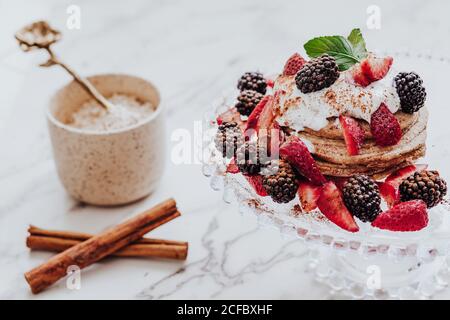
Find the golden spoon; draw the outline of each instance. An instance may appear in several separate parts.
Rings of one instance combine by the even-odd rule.
[[[113,106],[87,79],[80,76],[70,67],[58,59],[52,50],[51,45],[61,39],[61,33],[57,30],[53,29],[46,21],[38,21],[24,27],[15,34],[15,37],[19,43],[21,49],[26,52],[36,49],[45,49],[49,54],[49,59],[44,63],[40,64],[41,67],[49,67],[54,65],[58,65],[65,69],[86,91],[107,110],[111,110]]]

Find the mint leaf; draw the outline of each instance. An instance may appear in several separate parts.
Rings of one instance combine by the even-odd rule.
[[[360,29],[353,29],[348,38],[341,36],[328,36],[318,37],[311,40],[304,44],[305,51],[310,58],[315,58],[323,54],[327,54],[335,58],[340,71],[348,70],[352,66],[360,61],[367,56],[367,52],[364,39],[363,38]]]
[[[367,51],[365,42],[363,37],[359,28],[357,28],[352,30],[350,34],[347,38],[351,44],[354,52],[359,59],[360,60],[366,57],[367,55]]]
[[[341,36],[325,36],[312,39],[303,45],[306,52],[310,58],[315,58],[325,53],[329,55],[334,57],[338,66],[340,71],[346,70],[359,61],[359,57],[355,54],[351,43],[345,38]]]

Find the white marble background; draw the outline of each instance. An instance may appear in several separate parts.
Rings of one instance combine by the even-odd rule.
[[[306,251],[301,242],[282,239],[276,230],[258,228],[253,217],[239,215],[235,207],[222,204],[220,194],[211,190],[198,165],[176,165],[168,163],[161,186],[153,196],[131,206],[109,209],[81,205],[67,195],[58,180],[52,159],[44,112],[49,96],[70,79],[60,68],[40,69],[36,65],[45,58],[39,54],[24,54],[18,48],[13,38],[14,32],[24,24],[36,19],[47,19],[64,32],[64,40],[54,48],[70,64],[85,75],[109,72],[120,72],[138,75],[153,81],[161,90],[168,117],[169,133],[176,128],[193,129],[193,122],[200,119],[213,100],[235,84],[240,74],[249,70],[277,70],[291,53],[302,48],[303,42],[315,35],[332,34],[345,34],[357,26],[361,27],[370,48],[391,51],[408,49],[432,53],[437,56],[450,56],[450,1],[258,1],[165,0],[91,1],[14,1],[0,0],[0,287],[0,298],[7,299],[111,299],[210,298],[323,299],[330,298],[326,289],[312,280],[311,274],[305,273]],[[31,223],[46,228],[98,232],[169,196],[176,198],[184,216],[152,232],[155,237],[190,241],[189,258],[185,263],[142,259],[110,259],[82,271],[82,290],[67,290],[63,281],[38,296],[32,296],[23,278],[24,272],[48,259],[52,254],[37,252],[30,253],[24,245],[27,225]],[[371,3],[381,7],[381,30],[366,30],[366,9]],[[81,30],[68,30],[65,26],[67,16],[66,9],[71,3],[81,7]],[[450,297],[449,292],[440,296]]]

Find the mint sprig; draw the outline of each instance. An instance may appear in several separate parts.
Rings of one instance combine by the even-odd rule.
[[[348,69],[355,64],[359,62],[367,56],[367,52],[364,39],[363,38],[360,29],[353,29],[348,37],[346,38],[342,36],[328,36],[318,37],[310,40],[304,44],[305,51],[310,58],[315,58],[325,53],[334,57],[339,68],[339,70],[343,71]]]
[[[367,55],[367,51],[365,41],[359,28],[357,28],[352,30],[350,34],[347,38],[348,40],[351,44],[353,48],[354,52],[360,59],[360,60],[364,59]]]

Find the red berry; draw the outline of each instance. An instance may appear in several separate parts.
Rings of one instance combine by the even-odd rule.
[[[287,61],[284,67],[283,74],[283,75],[287,76],[291,76],[296,75],[296,74],[301,68],[304,64],[306,62],[300,54],[296,53],[294,53]]]
[[[341,192],[342,191],[345,184],[348,180],[348,177],[337,177],[327,176],[326,178],[331,181],[335,183],[335,184]]]
[[[399,123],[397,119],[391,112],[383,102],[380,106],[372,115],[370,125],[372,134],[377,144],[381,146],[391,146],[397,144],[400,140],[402,136],[402,131]]]
[[[396,205],[390,209],[382,213],[372,222],[372,226],[382,229],[393,231],[417,231],[422,229],[427,226],[428,222],[427,205],[421,200],[411,200],[413,201],[403,202]]]
[[[393,61],[392,57],[377,58],[372,55],[370,55],[354,67],[352,73],[354,81],[360,85],[365,87],[371,83],[381,79],[385,77],[389,70],[391,66]]]
[[[343,200],[341,192],[334,183],[330,181],[325,184],[322,189],[322,192],[317,202],[318,207],[320,210],[329,220],[345,230],[352,232],[356,232],[360,230],[354,219],[352,215],[346,207]]]
[[[396,188],[392,185],[388,183],[378,183],[380,194],[389,207],[391,207],[397,203],[398,203],[400,199],[399,194],[398,188]]]
[[[236,174],[239,173],[239,169],[234,158],[233,158],[227,166],[226,171],[226,173]]]
[[[317,201],[319,198],[323,187],[312,184],[309,181],[303,180],[299,182],[298,194],[301,204],[302,208],[305,212],[309,212],[317,208]]]
[[[248,118],[245,134],[246,139],[249,140],[256,135],[260,142],[265,140],[270,154],[275,157],[278,153],[279,147],[284,138],[283,133],[279,125],[275,120],[274,107],[274,103],[279,97],[280,92],[276,91],[273,96],[265,96],[255,108]]]
[[[267,192],[266,191],[263,186],[262,180],[262,176],[258,175],[244,175],[244,176],[255,191],[259,196],[268,196]]]
[[[265,96],[258,104],[254,109],[248,118],[246,127],[244,131],[251,131],[250,135],[257,132],[262,125],[266,126],[268,122],[272,123],[273,119],[273,113],[272,108],[274,97],[272,96]]]
[[[361,86],[365,87],[369,85],[370,83],[370,82],[362,72],[359,64],[352,69],[352,73],[353,79],[355,82]]]
[[[292,136],[284,143],[283,143],[280,149],[280,156],[290,163],[294,167],[298,170],[299,173],[316,185],[320,185],[325,184],[326,180],[322,173],[321,173],[309,151],[305,144],[297,137]]]
[[[364,141],[365,135],[363,130],[359,124],[356,120],[350,117],[341,115],[339,118],[343,132],[348,154],[352,156],[353,155],[358,155],[361,147]]]
[[[415,165],[410,165],[397,170],[397,171],[393,172],[385,179],[385,183],[389,183],[397,187],[401,184],[402,181],[415,172],[420,171],[427,169],[428,165],[424,164],[419,164]]]
[[[386,178],[384,182],[379,183],[379,187],[380,193],[384,200],[385,200],[389,207],[391,207],[400,201],[398,189],[402,181],[412,174],[417,171],[421,171],[426,169],[428,165],[421,164],[416,165],[410,165],[402,168],[392,173]]]

